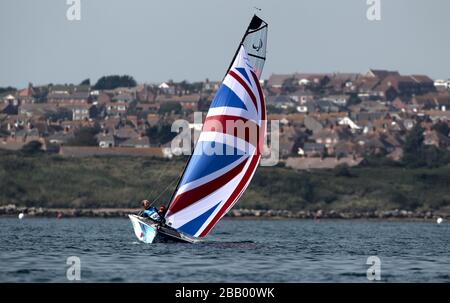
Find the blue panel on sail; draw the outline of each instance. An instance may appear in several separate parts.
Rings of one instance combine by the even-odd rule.
[[[227,86],[223,84],[222,84],[219,89],[219,90],[211,104],[211,108],[220,107],[232,107],[239,108],[247,110],[247,108],[242,100]]]
[[[231,164],[240,159],[244,156],[241,151],[237,149],[221,143],[215,142],[198,142],[193,155],[192,156],[180,186],[210,174]],[[210,155],[204,152],[207,145],[212,146],[210,145],[215,144],[214,150],[221,150],[222,155]]]
[[[235,69],[249,82],[250,83],[251,83],[250,79],[245,69],[246,68],[239,67]]]
[[[186,223],[179,228],[177,229],[189,235],[194,236],[207,219],[208,219],[218,206],[221,202],[220,202],[199,216],[192,220]]]

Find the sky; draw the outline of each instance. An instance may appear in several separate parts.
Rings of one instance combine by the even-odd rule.
[[[450,0],[289,0],[282,1],[260,0],[81,0],[80,21],[69,21],[66,16],[69,6],[66,0],[0,0],[0,86],[24,87],[30,82],[36,85],[51,83],[78,83],[87,78],[93,83],[101,76],[112,74],[130,74],[140,83],[156,83],[168,80],[183,81],[220,80],[223,75],[252,16],[255,12],[269,23],[267,59],[262,78],[267,78],[273,73],[314,72],[352,72],[365,73],[370,68],[398,70],[403,74],[426,74],[435,79],[450,79]],[[368,1],[381,1],[380,21],[371,21],[367,19]]]

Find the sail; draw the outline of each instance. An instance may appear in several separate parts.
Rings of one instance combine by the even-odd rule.
[[[264,99],[258,76],[262,70],[265,54],[261,52],[256,61],[248,54],[244,42],[245,36],[229,69],[210,107],[197,143],[165,216],[168,225],[186,234],[196,237],[205,237],[217,223],[233,206],[238,200],[249,184],[259,163],[263,143],[266,132],[266,112]],[[259,50],[254,49],[255,54],[262,50],[257,44]],[[257,68],[252,64],[258,64]]]

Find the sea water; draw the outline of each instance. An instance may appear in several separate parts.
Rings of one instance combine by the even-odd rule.
[[[92,218],[25,218],[21,220],[14,218],[0,218],[0,282],[70,282],[71,260],[78,260],[79,282],[310,282],[370,282],[370,273],[376,268],[381,282],[450,282],[450,224],[444,223],[367,221],[361,220],[248,220],[226,219],[219,223],[202,244],[145,244],[138,242],[134,235],[130,221],[125,218],[108,219]],[[371,261],[375,256],[376,264]]]

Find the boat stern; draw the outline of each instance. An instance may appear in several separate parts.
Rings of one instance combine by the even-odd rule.
[[[153,243],[154,240],[157,234],[157,229],[156,225],[147,223],[143,221],[141,217],[134,215],[130,214],[128,216],[132,224],[134,232],[137,238],[141,241],[145,243]]]

